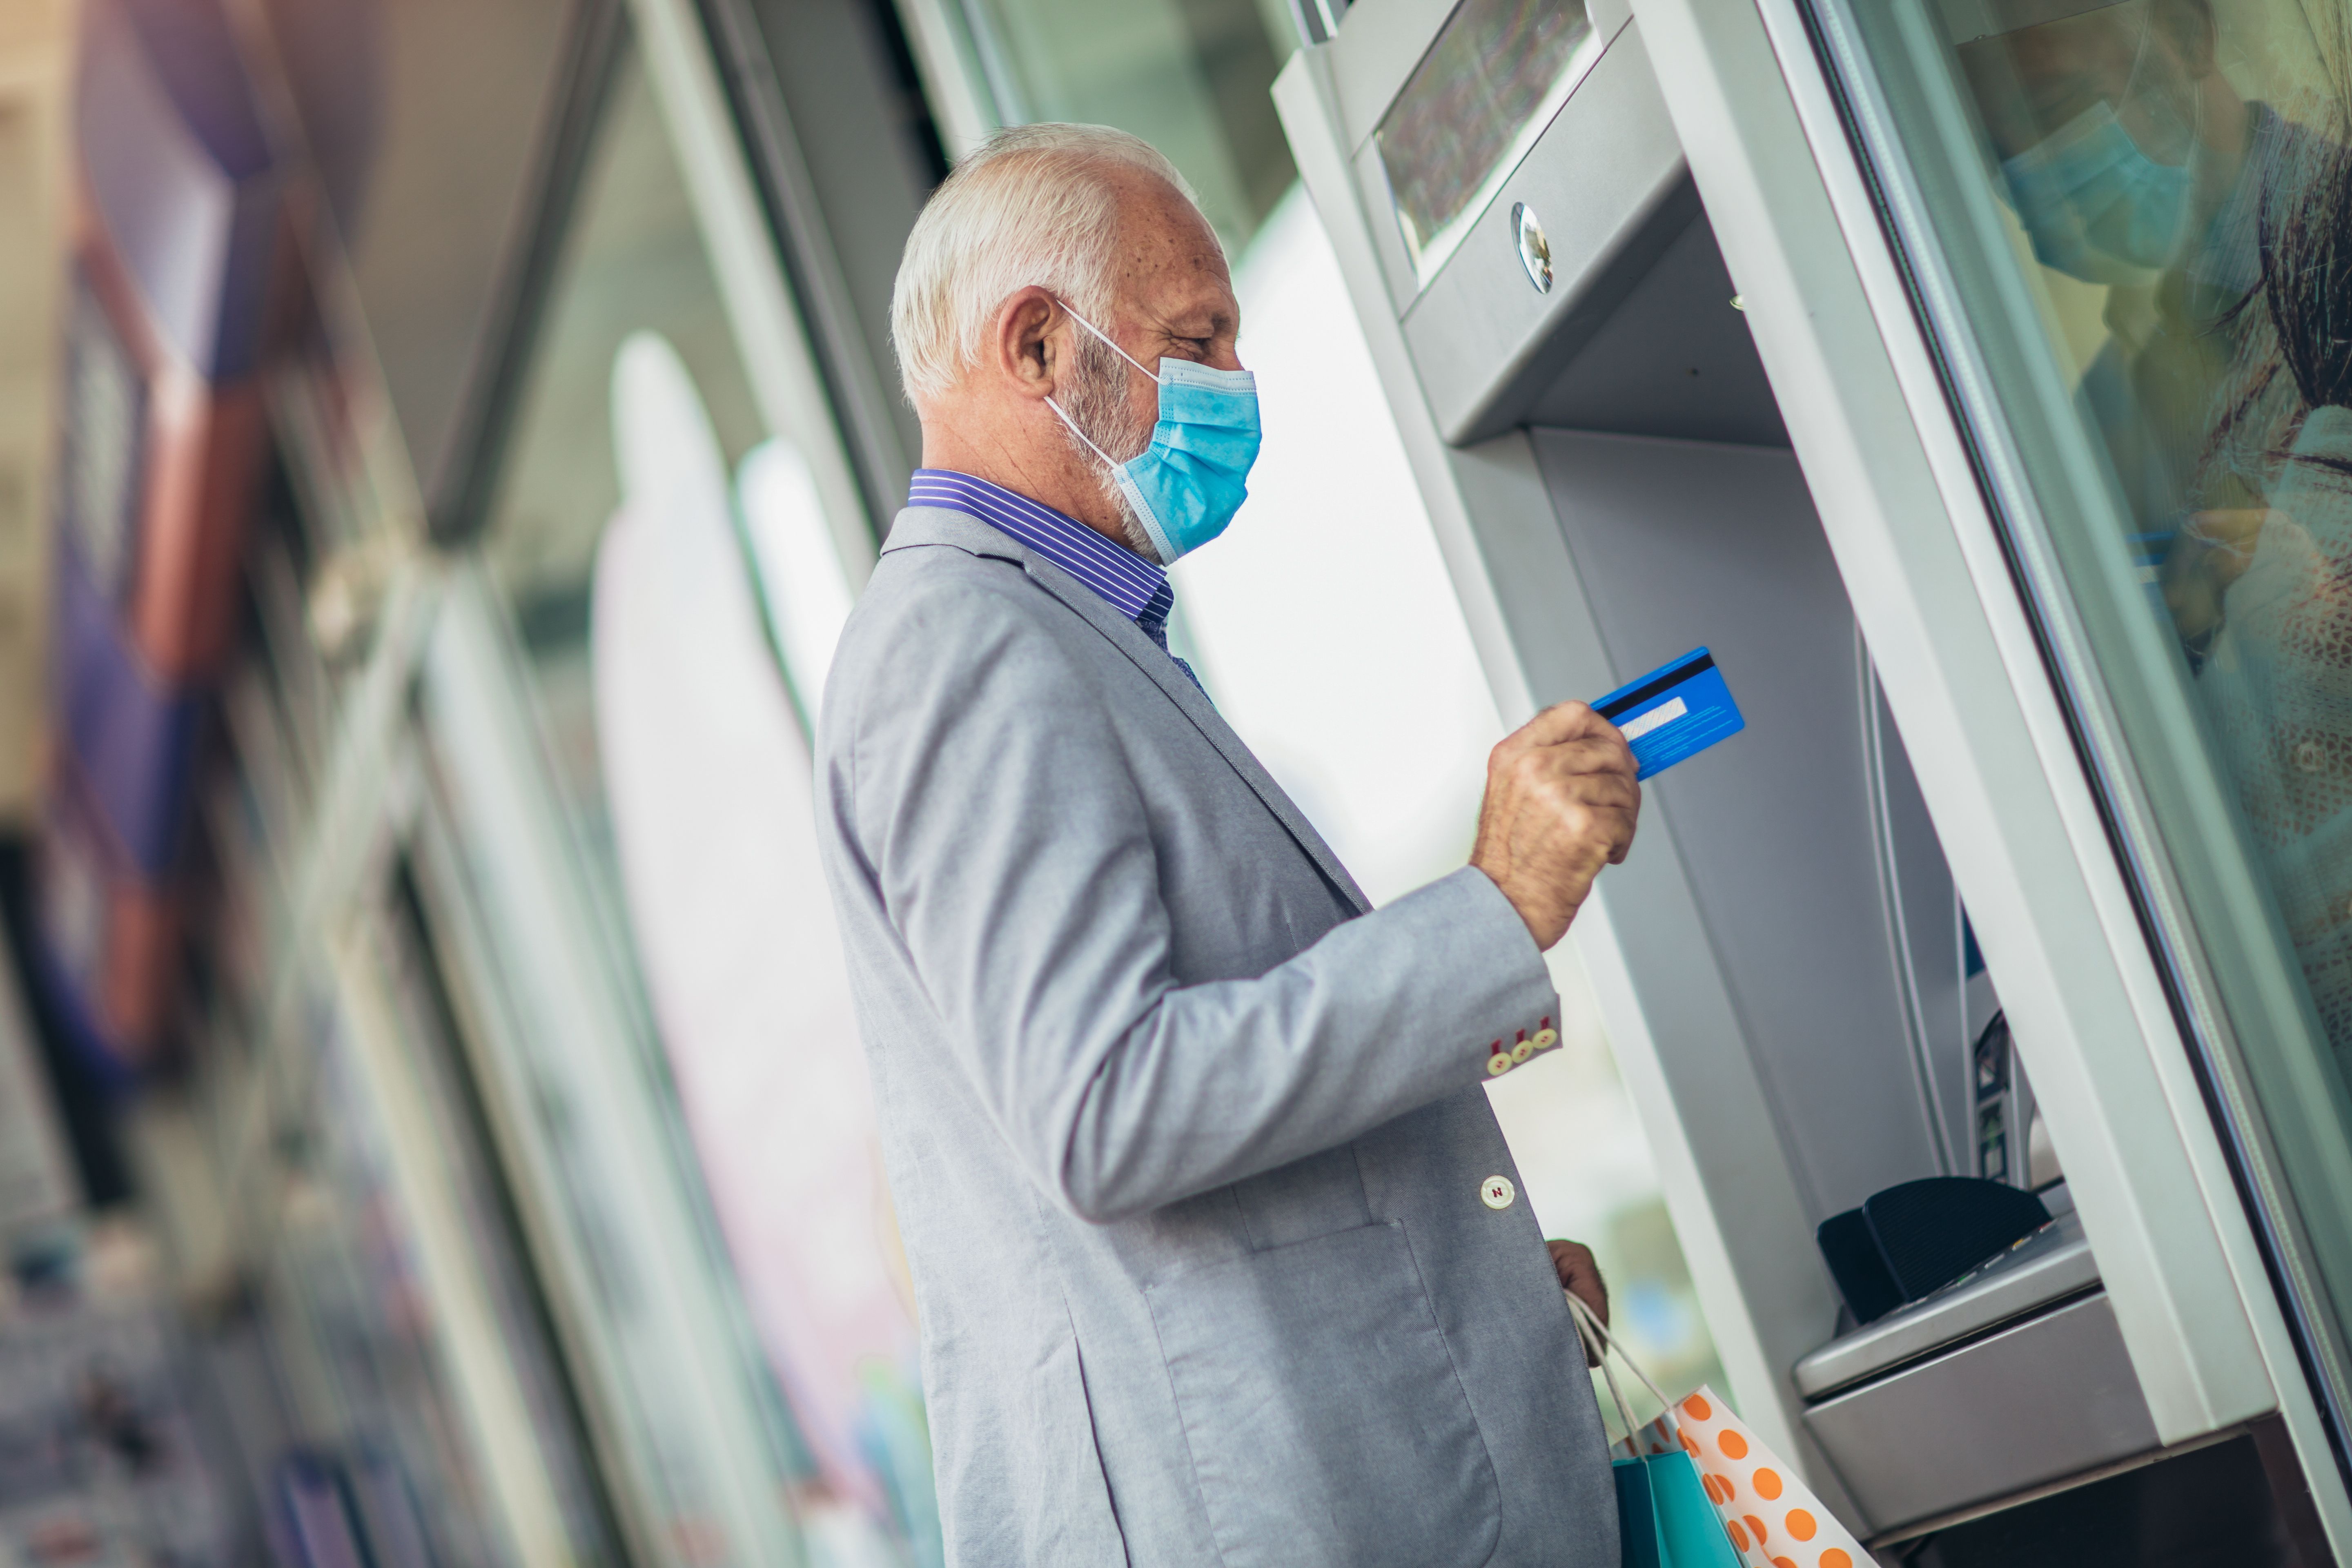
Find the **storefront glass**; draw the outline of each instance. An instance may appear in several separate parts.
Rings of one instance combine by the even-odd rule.
[[[544,309],[469,581],[449,613],[494,636],[448,638],[429,682],[425,725],[460,899],[477,908],[524,1095],[565,1108],[540,1127],[571,1229],[593,1267],[595,1333],[661,1548],[679,1562],[772,1562],[759,1515],[787,1519],[811,1561],[923,1564],[940,1557],[912,1314],[874,1138],[873,1114],[828,896],[817,865],[807,721],[849,595],[806,462],[762,420],[653,74],[633,50],[620,65]],[[729,1338],[682,1359],[678,1342],[698,1323]],[[703,1236],[654,1235],[655,1212],[680,1214]],[[664,1258],[690,1263],[695,1278],[650,1282]],[[711,1426],[697,1399],[724,1401],[734,1426]],[[544,803],[557,820],[526,825],[514,814]],[[747,1505],[739,1484],[755,1474],[766,1500]]]
[[[1978,451],[1979,468],[2166,958],[2326,1386],[2339,1400],[2347,1384],[2343,1331],[2352,1289],[2352,146],[2346,136],[2352,26],[2340,8],[2286,0],[1815,0],[1814,16]]]
[[[1295,172],[1270,98],[1271,84],[1296,36],[1280,5],[1250,0],[1151,0],[1109,7],[1078,0],[963,0],[959,16],[968,28],[984,93],[1001,123],[1060,121],[1116,125],[1150,141],[1185,174],[1230,250],[1239,254],[1293,181]]]
[[[453,435],[467,416],[467,373],[478,342],[503,325],[496,318],[505,268],[544,171],[551,114],[577,64],[567,52],[610,2],[563,0],[405,0],[391,5],[348,0],[264,0],[273,46],[324,196],[376,365],[411,464],[427,494],[440,480]]]
[[[298,1008],[304,1052],[281,1065],[265,1188],[273,1205],[266,1273],[268,1306],[299,1432],[318,1447],[280,1456],[268,1484],[299,1490],[299,1472],[331,1449],[348,1485],[380,1492],[347,1513],[375,1551],[394,1556],[411,1538],[426,1561],[486,1568],[622,1562],[604,1518],[592,1467],[482,1130],[474,1121],[430,979],[390,921],[362,921],[331,971],[313,973]]]

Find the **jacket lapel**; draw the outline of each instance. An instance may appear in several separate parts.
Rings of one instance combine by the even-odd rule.
[[[1338,858],[1202,693],[1140,628],[1092,590],[1000,531],[965,514],[931,508],[909,508],[898,515],[884,551],[927,543],[948,543],[974,553],[1016,562],[1035,583],[1091,626],[1159,688],[1251,789],[1342,896],[1361,914],[1371,906]]]

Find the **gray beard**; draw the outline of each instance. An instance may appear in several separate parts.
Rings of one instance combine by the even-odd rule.
[[[1139,434],[1129,425],[1125,395],[1126,376],[1129,367],[1107,346],[1087,334],[1075,350],[1073,384],[1061,405],[1077,432],[1060,426],[1068,447],[1097,475],[1104,498],[1116,511],[1126,547],[1145,561],[1165,565],[1143,524],[1117,482],[1116,467],[1141,453],[1150,444],[1150,427]],[[1109,461],[1086,445],[1089,440],[1104,453],[1122,454]]]
[[[1130,551],[1144,560],[1156,565],[1165,566],[1143,523],[1123,494],[1118,491],[1114,483],[1109,488],[1116,502],[1123,541]]]

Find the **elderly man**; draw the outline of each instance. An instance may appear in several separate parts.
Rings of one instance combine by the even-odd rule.
[[[918,220],[897,281],[893,335],[924,434],[924,466],[836,653],[819,735],[823,832],[922,1324],[930,1417],[950,1560],[960,1563],[1339,1568],[1615,1564],[1615,1509],[1603,1438],[1562,1286],[1604,1306],[1589,1253],[1541,1238],[1479,1084],[1555,1041],[1559,1005],[1540,953],[1561,938],[1597,874],[1630,847],[1640,795],[1622,737],[1580,703],[1551,709],[1495,749],[1472,865],[1378,911],[1167,648],[1168,562],[1215,537],[1239,505],[1258,440],[1255,390],[1234,354],[1239,313],[1219,243],[1170,163],[1139,140],[1100,127],[1034,126],[1003,133],[960,165]]]

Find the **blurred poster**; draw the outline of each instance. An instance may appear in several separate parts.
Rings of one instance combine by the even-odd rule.
[[[63,331],[48,673],[51,743],[37,862],[47,978],[73,1036],[102,1071],[150,1066],[163,1054],[178,969],[184,876],[203,701],[236,637],[238,565],[266,447],[262,380],[271,298],[287,255],[288,187],[228,12],[218,0],[88,0],[80,8],[73,122],[79,220]]]
[[[591,632],[598,742],[633,931],[656,1016],[717,1210],[763,1343],[818,1471],[798,1503],[812,1552],[829,1564],[937,1563],[942,1556],[919,1391],[917,1337],[881,1169],[874,1110],[814,831],[811,756],[753,587],[723,456],[686,368],[664,339],[640,332],[615,356],[612,405],[623,500],[598,548]]]

